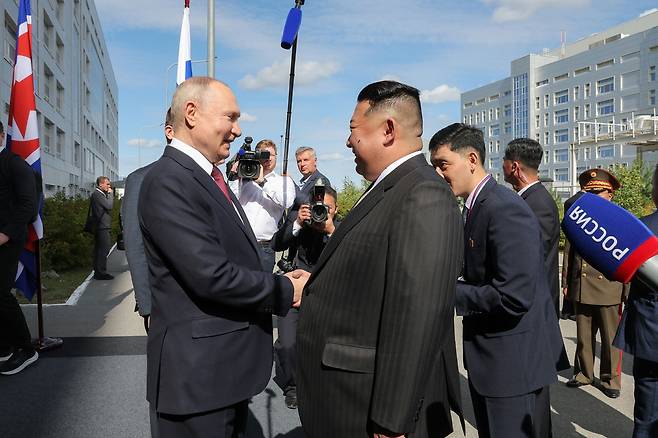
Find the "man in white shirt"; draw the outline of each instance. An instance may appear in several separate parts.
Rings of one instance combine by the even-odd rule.
[[[289,177],[279,175],[275,172],[277,149],[273,141],[266,139],[260,141],[256,146],[256,151],[267,151],[271,154],[267,160],[261,160],[260,173],[256,180],[238,179],[229,183],[231,188],[238,198],[260,245],[262,266],[264,271],[269,272],[273,271],[275,260],[275,253],[270,244],[273,235],[277,232],[279,223],[285,210],[293,205],[295,197],[295,184]],[[237,161],[232,169],[237,170]]]

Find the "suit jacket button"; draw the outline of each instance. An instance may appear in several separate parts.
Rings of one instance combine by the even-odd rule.
[[[604,278],[603,277],[602,275],[598,275],[598,277],[596,277],[600,280]]]
[[[584,262],[582,266],[585,267],[589,266],[585,263]]]
[[[583,272],[582,277],[587,277],[587,275],[588,274],[584,273]]]

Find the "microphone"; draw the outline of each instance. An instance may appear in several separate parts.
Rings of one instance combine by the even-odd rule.
[[[291,48],[297,36],[298,32],[300,28],[302,17],[302,13],[301,8],[297,7],[290,8],[290,10],[285,23],[281,40],[281,47],[287,50]]]
[[[637,274],[638,279],[654,290],[658,289],[658,239],[647,226],[625,209],[599,196],[585,192],[566,212],[561,225],[570,243],[582,257],[609,280],[627,283]]]

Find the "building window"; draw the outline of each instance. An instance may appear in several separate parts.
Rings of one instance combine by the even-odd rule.
[[[549,113],[544,113],[544,127],[547,127],[549,123]]]
[[[16,57],[16,50],[17,36],[16,25],[11,21],[7,15],[5,15],[5,23],[4,46],[4,57],[13,67]]]
[[[599,95],[612,92],[614,91],[614,77],[611,77],[597,81],[597,92]]]
[[[535,98],[535,109],[540,109],[540,98],[541,97],[537,96]]]
[[[535,126],[536,128],[540,128],[540,117],[537,113],[537,115],[535,115]]]
[[[608,100],[602,101],[597,103],[597,115],[605,115],[614,113],[614,102],[613,98]]]
[[[591,155],[590,153],[591,151],[589,147],[583,149],[583,159],[586,160],[590,160]]]
[[[549,155],[548,151],[544,151],[543,156],[544,165],[545,164],[549,164],[550,160],[550,153]]]
[[[496,145],[495,149],[496,153],[499,153],[500,151],[500,140],[496,140]]]
[[[568,168],[558,168],[554,170],[554,179],[555,181],[564,182],[568,181]]]
[[[554,162],[557,163],[567,162],[568,160],[568,149],[564,148],[565,149],[555,149],[554,152]]]
[[[540,136],[539,132],[536,132],[535,135],[535,140],[538,142],[540,142]]]
[[[506,135],[510,135],[511,133],[511,122],[505,122],[504,128],[504,132]]]
[[[558,130],[555,130],[554,135],[554,141],[555,143],[559,143],[568,142],[569,135],[568,130],[569,129],[562,129]]]
[[[500,109],[501,108],[497,107],[495,109],[495,119],[498,120],[500,116]]]
[[[549,104],[549,96],[550,95],[546,94],[544,96],[544,108],[548,108]]]
[[[490,136],[499,136],[500,134],[500,124],[490,125]]]
[[[585,104],[584,111],[584,118],[586,119],[590,118],[591,114],[590,104]]]
[[[555,92],[554,95],[554,104],[557,105],[566,103],[569,101],[568,90],[560,90],[562,91]]]
[[[468,119],[468,124],[471,125],[473,124],[473,118],[472,114],[469,114]]]
[[[548,79],[546,79],[536,82],[536,86],[538,87],[548,84]]]
[[[547,146],[549,143],[549,132],[544,132],[544,146]]]
[[[614,147],[613,145],[610,145],[606,146],[599,146],[597,151],[599,159],[600,158],[614,158]]]
[[[513,108],[514,114],[513,118],[514,122],[514,135],[516,138],[527,137],[529,128],[529,107],[528,84],[528,74],[524,73],[513,78]]]
[[[489,153],[493,153],[493,141],[489,141]]]
[[[586,67],[580,68],[574,71],[574,76],[578,76],[579,75],[590,71],[590,67],[588,66]]]
[[[656,105],[656,91],[657,90],[653,89],[649,91],[649,97],[648,99],[649,105],[654,106]]]
[[[584,99],[586,99],[590,97],[590,83],[586,83],[584,86]]]
[[[555,124],[559,124],[568,123],[569,121],[569,111],[568,109],[565,109],[557,111],[554,114],[554,122]]]
[[[649,69],[649,76],[648,80],[651,81],[655,81],[656,79],[656,66],[650,66]]]
[[[480,114],[478,111],[475,115],[475,123],[477,126],[480,122]]]
[[[511,117],[512,112],[510,103],[504,106],[504,116],[507,117]]]
[[[578,100],[579,98],[579,94],[580,88],[579,86],[575,86],[573,89],[573,98],[574,100]]]
[[[481,115],[482,123],[484,124],[486,121],[486,111],[484,110],[482,110]]]
[[[573,109],[573,119],[574,121],[578,121],[579,117],[580,110],[579,106],[575,106]]]
[[[493,110],[494,109],[490,108],[488,114],[488,115],[490,121],[493,120]]]

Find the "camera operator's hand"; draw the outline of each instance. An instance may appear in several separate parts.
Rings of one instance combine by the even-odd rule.
[[[312,222],[311,227],[317,231],[323,233],[327,235],[332,235],[335,231],[335,227],[332,216],[328,215],[327,221],[320,223]]]
[[[300,226],[304,226],[305,225],[305,221],[310,221],[312,216],[311,215],[311,209],[309,204],[302,204],[299,209],[298,211],[298,215],[296,220],[297,222]]]
[[[262,165],[260,165],[259,168],[259,175],[255,182],[262,187],[265,181],[264,174],[264,170]]]
[[[237,174],[239,164],[239,160],[236,159],[233,163],[231,167],[230,172],[233,173]]]

